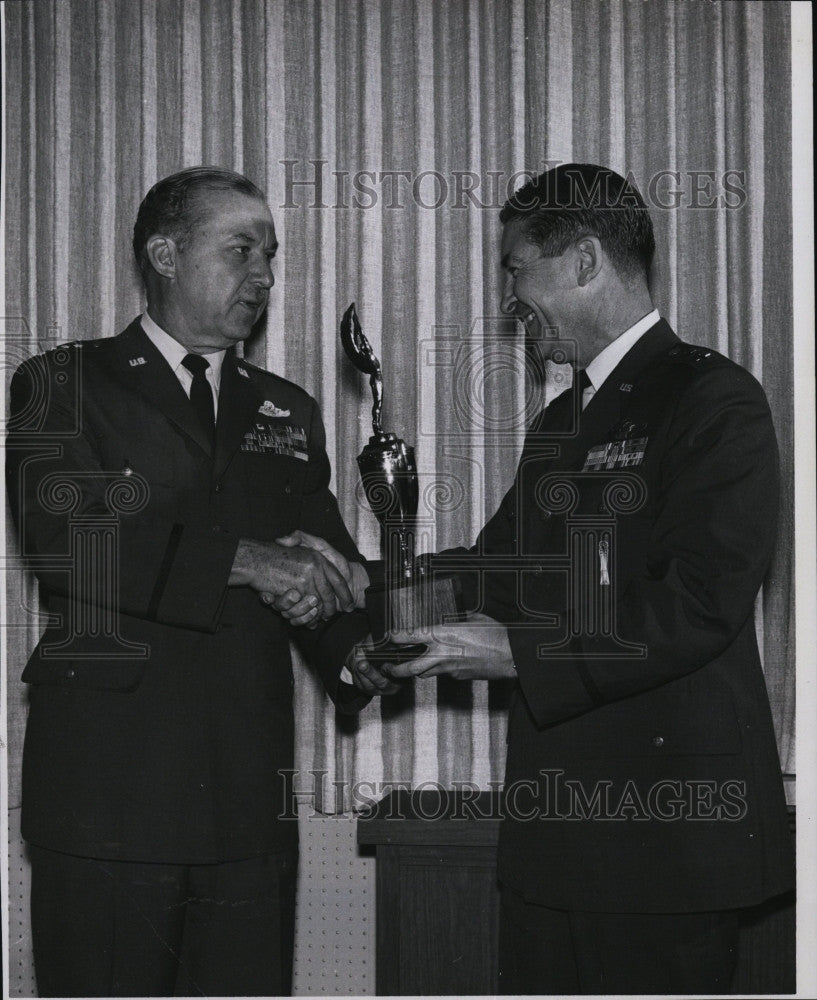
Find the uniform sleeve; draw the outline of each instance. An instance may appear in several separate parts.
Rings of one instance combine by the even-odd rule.
[[[778,511],[778,453],[770,412],[762,389],[748,373],[737,367],[712,369],[693,380],[680,399],[670,426],[661,466],[655,514],[649,526],[643,569],[631,579],[615,603],[616,627],[620,639],[644,646],[643,655],[621,659],[610,657],[606,639],[582,637],[573,642],[577,655],[571,659],[550,661],[538,655],[537,647],[542,638],[537,629],[510,629],[511,644],[524,695],[537,722],[544,726],[660,685],[697,670],[725,652],[749,619],[772,554]]]
[[[354,713],[366,705],[370,698],[351,685],[340,681],[340,673],[347,656],[355,644],[366,638],[370,631],[368,617],[364,612],[357,610],[350,613],[338,614],[314,630],[302,628],[290,628],[290,635],[318,672],[327,691],[338,709],[345,713]],[[300,528],[306,532],[323,538],[350,561],[366,563],[348,532],[340,514],[336,497],[329,488],[331,469],[326,450],[325,430],[318,406],[313,400],[308,445],[309,455],[303,501]]]
[[[317,404],[312,401],[308,449],[309,458],[306,475],[300,526],[304,531],[323,538],[351,561],[365,562],[348,532],[340,514],[337,501],[329,486],[331,474],[330,464],[326,451],[326,437],[323,421]]]
[[[70,597],[82,586],[82,601],[108,601],[112,611],[175,626],[213,632],[217,628],[238,539],[223,529],[188,525],[145,515],[143,508],[143,486],[137,476],[131,480],[103,469],[98,436],[101,430],[94,428],[93,399],[83,397],[78,364],[61,366],[55,375],[46,355],[26,361],[13,377],[10,389],[10,418],[7,442],[7,484],[11,509],[18,529],[22,556],[49,592]],[[77,563],[76,530],[111,525],[111,500],[117,500],[115,559],[104,555],[96,572],[110,574],[106,586],[86,588],[93,565],[81,566]]]

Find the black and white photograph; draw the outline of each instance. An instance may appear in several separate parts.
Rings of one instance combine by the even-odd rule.
[[[817,693],[817,572],[811,3],[732,0],[6,0],[2,2],[1,383],[4,528],[0,705],[2,997],[813,996],[817,988]]]

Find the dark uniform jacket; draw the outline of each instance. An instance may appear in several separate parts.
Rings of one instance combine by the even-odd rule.
[[[500,840],[499,877],[528,898],[556,908],[605,911],[675,912],[740,907],[788,890],[793,880],[792,852],[775,739],[756,639],[753,606],[773,551],[778,505],[778,457],[771,417],[762,389],[746,371],[714,351],[682,343],[662,320],[632,347],[582,412],[572,392],[556,398],[528,433],[514,484],[470,554],[506,558],[507,569],[484,570],[480,593],[475,578],[470,579],[470,604],[507,623],[519,681],[509,721],[505,819]]]
[[[350,559],[360,559],[328,487],[330,475],[323,426],[315,400],[297,386],[226,353],[222,372],[214,456],[175,374],[135,321],[120,336],[60,347],[23,365],[12,381],[8,453],[9,493],[24,552],[38,575],[51,618],[22,678],[31,685],[23,768],[23,836],[39,846],[85,856],[139,861],[197,863],[240,859],[295,846],[298,824],[282,817],[291,810],[280,769],[293,767],[293,683],[288,626],[247,587],[226,587],[239,538],[273,540],[298,527],[323,537]],[[314,632],[298,632],[332,696],[340,698],[339,671],[348,648],[369,630],[365,616],[355,611]],[[366,702],[351,695],[348,708]]]

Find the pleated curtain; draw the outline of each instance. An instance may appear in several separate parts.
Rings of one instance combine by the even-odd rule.
[[[5,367],[63,340],[113,336],[144,308],[130,249],[131,227],[142,195],[157,178],[202,161],[241,170],[266,190],[281,242],[266,329],[245,348],[248,358],[306,387],[323,407],[335,488],[346,523],[365,555],[378,556],[379,527],[360,496],[355,458],[371,432],[369,387],[339,349],[338,319],[352,300],[384,369],[384,424],[417,447],[423,544],[430,548],[470,543],[511,483],[526,424],[544,401],[533,394],[518,336],[499,315],[499,206],[528,173],[568,160],[600,162],[632,175],[652,204],[658,247],[653,283],[657,305],[683,338],[724,352],[756,374],[769,396],[782,451],[783,499],[775,561],[758,602],[758,629],[784,770],[793,770],[794,667],[792,557],[792,380],[789,5],[658,0],[302,0],[38,0],[5,5],[7,151]],[[338,720],[317,682],[299,659],[297,666],[298,765],[306,788],[320,772],[326,810],[336,806],[332,782],[500,782],[504,765],[507,686],[423,680],[390,700],[370,704],[357,721]],[[17,806],[26,696],[19,673],[42,628],[33,580],[12,563],[8,572],[7,656],[10,735],[10,806]],[[556,392],[566,373],[553,367],[547,392]]]

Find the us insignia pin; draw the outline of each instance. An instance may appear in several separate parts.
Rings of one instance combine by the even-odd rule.
[[[146,364],[146,359],[141,356],[129,359],[129,364],[131,367],[135,367]]]
[[[249,379],[250,377],[249,373],[243,368],[237,365],[237,369],[238,373],[244,377]]]
[[[266,400],[261,406],[258,412],[266,416],[275,417],[286,417],[290,416],[290,410],[277,407],[272,401]]]

